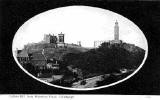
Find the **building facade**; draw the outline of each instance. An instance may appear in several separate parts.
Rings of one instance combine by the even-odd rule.
[[[62,33],[58,34],[58,38],[56,35],[55,37],[53,33],[53,35],[49,34],[45,34],[44,36],[43,43],[51,43],[56,44],[56,48],[57,46],[60,47],[64,47],[65,45],[64,38],[64,34],[61,32]]]
[[[16,54],[17,60],[19,61],[19,63],[23,65],[23,64],[29,63],[30,62],[30,55],[27,50],[21,50],[21,51],[20,50],[16,50],[17,54]],[[20,52],[19,51],[20,51]]]
[[[44,42],[47,43],[52,43],[56,44],[57,42],[57,36],[54,36],[54,33],[53,35],[49,34],[45,34],[44,37]]]
[[[61,32],[62,33],[58,34],[58,41],[57,46],[60,47],[64,47],[65,45],[64,38],[64,34]]]

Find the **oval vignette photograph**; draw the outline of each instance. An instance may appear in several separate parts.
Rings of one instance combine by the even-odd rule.
[[[138,26],[133,22],[125,17],[119,14],[106,9],[88,6],[67,6],[49,10],[36,15],[26,21],[17,31],[14,37],[12,45],[12,50],[14,58],[20,68],[26,73],[33,78],[47,85],[65,89],[74,90],[92,90],[104,88],[118,84],[134,76],[138,72],[145,62],[148,54],[148,45],[147,40],[145,36]]]

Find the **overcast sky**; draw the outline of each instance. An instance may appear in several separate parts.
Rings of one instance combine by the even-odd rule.
[[[67,7],[64,7],[51,10],[45,12],[35,16],[23,24],[18,30],[14,38],[13,43],[13,50],[17,49],[15,48],[22,49],[25,44],[30,43],[35,43],[40,42],[43,38],[44,34],[52,34],[57,35],[61,32],[65,34],[65,42],[68,43],[77,43],[77,41],[81,41],[82,46],[87,47],[93,47],[94,45],[94,41],[101,40],[113,40],[114,38],[114,25],[116,20],[118,21],[120,30],[119,32],[120,36],[120,40],[122,40],[125,42],[134,44],[146,50],[147,48],[147,42],[145,37],[140,29],[132,22],[126,18],[120,15],[105,9],[91,7],[83,6],[71,6]]]

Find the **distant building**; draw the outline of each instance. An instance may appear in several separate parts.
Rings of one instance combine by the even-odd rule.
[[[17,60],[21,63],[20,64],[24,65],[22,64],[24,64],[28,63],[30,60],[30,55],[27,50],[21,50],[23,51],[19,50],[16,50],[17,55],[16,53]]]
[[[119,26],[117,20],[116,20],[114,28],[114,40],[112,42],[116,43],[120,43],[121,41],[119,39]]]
[[[57,61],[56,62],[52,61],[51,61],[47,63],[46,67],[49,69],[59,69],[59,65]]]
[[[61,32],[62,33],[58,34],[58,41],[57,46],[60,47],[64,47],[65,46],[64,39],[64,34]]]
[[[56,44],[57,42],[57,36],[54,36],[54,33],[53,35],[49,34],[45,34],[44,37],[43,41],[46,43],[52,43]]]
[[[116,20],[114,28],[114,40],[117,41],[119,40],[119,28],[117,20]]]
[[[36,53],[32,53],[32,57],[31,61],[32,65],[33,65],[38,68],[41,69],[45,69],[47,62],[44,56],[41,52],[34,52]]]
[[[81,46],[81,41],[78,41],[77,44],[79,46]]]
[[[65,47],[69,48],[67,47],[72,48],[81,48],[81,45],[76,44],[72,43],[71,44],[69,43],[65,43]]]
[[[100,47],[99,46],[103,43],[107,41],[105,41],[94,41],[94,48]]]
[[[39,42],[43,44],[44,43],[48,43],[47,47],[48,46],[50,46],[50,45],[55,48],[58,47],[62,48],[65,47],[69,47],[67,46],[72,47],[81,47],[81,41],[78,41],[77,44],[72,44],[74,43],[71,44],[65,43],[65,35],[61,32],[61,33],[57,35],[59,36],[54,36],[54,33],[53,35],[49,34],[45,34],[44,37],[43,41]],[[34,46],[37,47],[39,46]],[[34,49],[33,47],[32,49]]]
[[[44,69],[49,68],[47,67],[51,64],[52,69],[58,69],[59,67],[58,60],[56,58],[52,57],[47,57],[45,53],[44,54],[44,50],[41,51],[43,52],[40,52],[28,53],[28,51],[24,49],[20,51],[18,49],[17,52],[17,56],[16,56],[19,62],[22,66],[25,64],[30,63],[34,66],[39,69]]]
[[[64,47],[65,45],[64,38],[64,34],[61,32],[62,33],[58,34],[58,38],[56,35],[55,37],[53,33],[53,35],[49,34],[45,34],[44,37],[42,44],[43,43],[51,43],[56,44],[56,48],[57,46],[60,47]]]
[[[111,44],[117,44],[122,43],[122,40],[119,40],[119,26],[117,20],[116,20],[114,28],[114,39],[109,41],[108,42]],[[99,47],[102,43],[106,42],[108,41],[95,41],[94,42],[94,48],[96,48]]]

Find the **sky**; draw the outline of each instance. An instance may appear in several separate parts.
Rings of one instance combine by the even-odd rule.
[[[59,36],[57,35],[61,32],[65,34],[65,43],[73,43],[77,44],[77,41],[81,41],[82,46],[85,47],[93,47],[94,45],[94,41],[98,41],[102,40],[104,41],[113,40],[114,38],[114,29],[115,21],[117,20],[119,24],[119,39],[125,42],[134,44],[146,50],[147,48],[147,41],[142,31],[131,21],[123,16],[108,10],[104,9],[86,6],[69,6],[67,7],[63,7],[50,10],[36,15],[24,23],[17,31],[13,40],[13,50],[16,50],[16,48],[21,49],[23,48],[25,44],[32,43],[37,43],[43,40],[44,34],[53,34]]]

